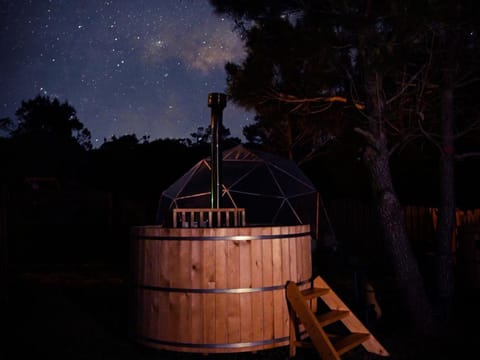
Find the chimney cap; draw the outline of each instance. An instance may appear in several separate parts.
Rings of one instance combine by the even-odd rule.
[[[208,98],[208,106],[214,108],[220,108],[222,109],[226,107],[227,98],[225,93],[209,93]]]

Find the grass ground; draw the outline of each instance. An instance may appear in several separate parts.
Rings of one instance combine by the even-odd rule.
[[[131,341],[128,336],[128,290],[124,277],[117,272],[102,267],[82,266],[75,268],[41,268],[12,270],[4,290],[6,294],[2,309],[0,359],[9,360],[38,358],[52,360],[103,359],[130,360],[177,359],[206,359],[204,354],[171,352],[145,348]],[[385,302],[383,319],[371,324],[372,331],[391,354],[390,359],[458,359],[474,352],[479,339],[478,324],[480,320],[480,293],[477,288],[457,292],[455,313],[449,326],[441,331],[441,336],[430,339],[418,339],[407,332],[395,315],[396,309]],[[282,347],[253,353],[211,354],[210,359],[288,359],[288,348]],[[341,359],[375,359],[379,358],[364,351],[360,347],[344,355]],[[319,356],[311,350],[299,350],[297,359],[315,359]],[[348,278],[342,278],[334,286],[341,287],[348,282]],[[348,286],[338,290],[348,298]]]

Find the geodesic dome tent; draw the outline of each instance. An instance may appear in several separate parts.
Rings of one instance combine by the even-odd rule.
[[[312,231],[316,233],[318,208],[319,199],[317,190],[308,178],[294,162],[272,154],[247,149],[242,144],[222,152],[221,169],[221,184],[222,190],[220,200],[221,208],[245,208],[246,224],[250,226],[271,224],[280,225],[310,224]],[[172,208],[210,208],[211,184],[211,158],[209,157],[200,161],[161,194],[157,214],[157,223],[165,225],[171,225],[172,219]]]

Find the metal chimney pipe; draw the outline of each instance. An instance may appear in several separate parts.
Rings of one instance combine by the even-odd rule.
[[[226,106],[226,95],[222,93],[209,93],[208,98],[208,105],[211,109],[211,168],[211,208],[220,208],[221,188],[221,157],[220,134],[222,126],[222,114],[223,110]]]

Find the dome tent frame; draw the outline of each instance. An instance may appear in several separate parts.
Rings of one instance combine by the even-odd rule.
[[[310,224],[314,234],[317,235],[319,207],[319,193],[311,181],[293,161],[269,153],[248,149],[243,145],[238,145],[222,152],[221,185],[221,208],[245,208],[247,223],[252,226],[269,224],[274,225],[285,225]],[[175,182],[161,193],[157,215],[157,222],[169,227],[172,223],[172,209],[177,208],[210,208],[211,182],[211,156],[199,161]]]

